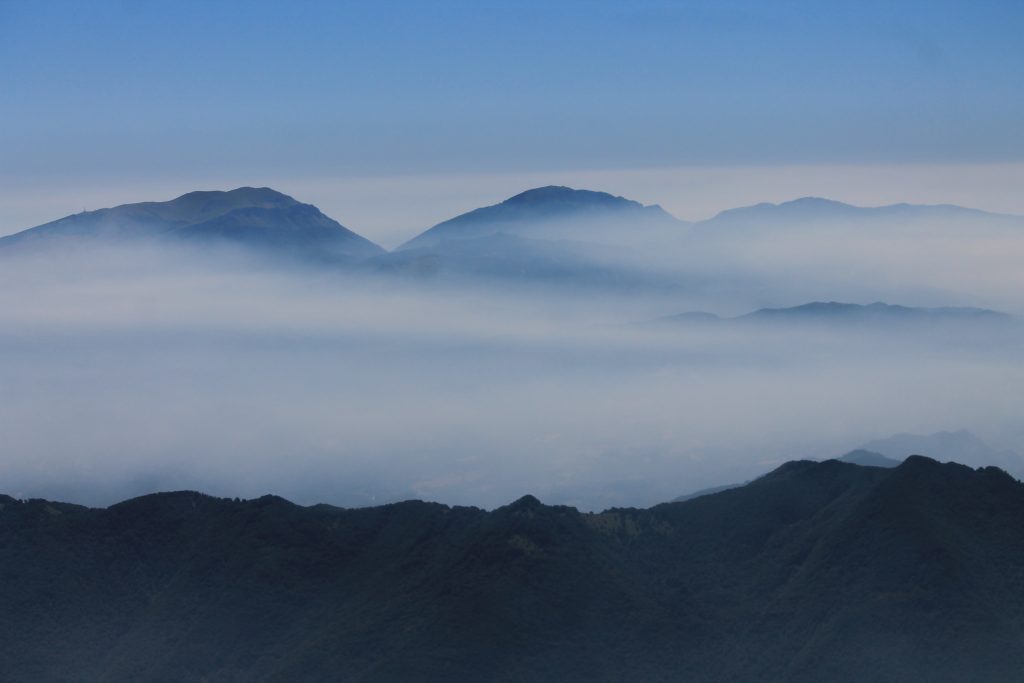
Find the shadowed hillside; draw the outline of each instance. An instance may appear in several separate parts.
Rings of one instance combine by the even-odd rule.
[[[6,681],[137,681],[654,680],[920,681],[1013,680],[1024,665],[1018,644],[1024,633],[1024,486],[996,468],[977,470],[915,456],[893,469],[834,462],[792,462],[745,486],[681,503],[592,514],[542,504],[530,495],[492,512],[418,502],[349,510],[326,506],[300,507],[274,496],[236,502],[187,492],[150,495],[100,510],[47,502],[0,498],[0,678]]]

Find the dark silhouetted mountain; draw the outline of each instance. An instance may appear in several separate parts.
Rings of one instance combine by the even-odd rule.
[[[229,191],[196,191],[166,202],[144,202],[76,214],[0,239],[0,247],[58,246],[72,240],[102,245],[109,244],[120,245],[155,239],[183,239],[193,244],[202,243],[254,248],[264,251],[330,260],[360,261],[384,252],[381,248],[321,213],[317,208],[270,189],[245,187]]]
[[[155,494],[103,509],[0,497],[0,679],[7,681],[699,681],[1010,681],[1024,669],[1024,589],[1024,486],[996,468],[975,469],[914,456],[895,468],[863,467],[833,460],[791,462],[745,486],[680,503],[591,514],[545,505],[528,496],[493,512],[418,502],[348,510],[328,506],[300,507],[272,496],[246,501],[217,499],[195,493]]]
[[[892,459],[877,453],[861,449],[857,449],[835,459],[841,462],[863,466],[884,467],[897,467],[903,459],[898,460]],[[726,484],[703,489],[676,497],[670,502],[682,502],[709,495],[741,487],[751,483],[748,481],[743,483]]]
[[[955,431],[945,431],[927,435],[922,435],[903,433],[865,443],[861,448],[879,453],[891,458],[901,460],[910,455],[920,454],[942,461],[958,461],[974,467],[997,466],[1018,477],[1024,477],[1024,458],[1012,450],[994,447],[967,430],[962,429]]]
[[[883,467],[889,468],[896,467],[902,462],[903,458],[897,459],[890,458],[882,454],[868,450],[862,449],[855,449],[836,459],[842,462],[864,466]]]
[[[540,239],[561,239],[602,241],[602,232],[610,229],[626,233],[647,227],[681,226],[686,225],[656,205],[645,206],[637,202],[606,193],[555,186],[548,186],[525,191],[498,204],[473,210],[438,224],[400,246],[398,250],[442,247],[445,242],[503,234]]]

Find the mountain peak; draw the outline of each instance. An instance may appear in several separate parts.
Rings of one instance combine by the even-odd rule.
[[[543,505],[539,499],[532,495],[526,494],[508,505],[507,509],[515,511],[522,510],[529,510],[543,507]]]
[[[900,460],[889,458],[879,453],[863,449],[855,449],[836,459],[842,462],[865,466],[883,467],[890,468],[895,467],[901,464]]]
[[[800,208],[833,208],[837,209],[858,208],[849,204],[835,200],[814,196],[806,196],[776,204],[769,204],[769,206],[779,207]]]
[[[867,210],[862,208],[834,200],[811,196],[807,196],[778,203],[766,202],[725,210],[708,219],[705,223],[730,223],[737,221],[757,220],[762,221],[804,219],[816,219],[847,215]]]
[[[206,198],[218,196],[227,196],[240,198],[244,198],[252,200],[274,198],[296,202],[295,199],[281,192],[269,187],[242,186],[229,190],[194,190],[186,193],[170,201],[192,198]]]
[[[549,239],[583,239],[595,229],[626,229],[640,225],[673,225],[681,223],[657,205],[646,206],[636,201],[604,192],[551,185],[529,189],[496,204],[476,209],[437,224],[398,248],[402,249],[435,246],[445,241],[470,239],[504,233],[522,237]]]
[[[589,206],[622,207],[642,207],[643,205],[638,202],[604,192],[581,189],[576,189],[565,186],[556,186],[552,185],[529,189],[505,200],[502,204],[511,205],[570,204],[577,207]]]
[[[382,249],[326,216],[312,205],[302,203],[287,195],[267,187],[241,187],[226,191],[192,191],[167,201],[128,204],[76,214],[3,238],[6,244],[27,243],[40,244],[68,238],[114,243],[125,240],[179,238],[214,240],[239,246],[288,252],[318,259],[337,260],[360,260],[382,253]]]
[[[218,201],[235,206],[256,206],[261,205],[288,206],[300,203],[290,196],[268,187],[256,187],[244,186],[229,190],[197,190],[186,193],[166,203],[195,204]]]

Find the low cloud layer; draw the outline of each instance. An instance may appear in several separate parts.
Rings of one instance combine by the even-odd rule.
[[[196,488],[222,495],[250,497],[271,491],[299,501],[357,505],[414,497],[491,507],[530,491],[545,500],[594,508],[655,503],[698,488],[753,477],[790,458],[835,456],[873,437],[967,427],[1012,448],[1020,438],[1017,400],[1024,391],[1021,336],[1017,326],[995,330],[650,325],[643,320],[696,308],[724,313],[743,304],[736,295],[718,299],[713,292],[646,296],[552,290],[540,297],[502,283],[472,286],[310,270],[255,268],[245,262],[139,250],[81,252],[61,258],[7,260],[0,271],[0,482],[7,493],[102,504],[153,490]],[[952,278],[948,270],[932,272],[919,256],[871,261],[845,248],[840,257],[876,271],[888,288],[936,290]],[[815,300],[831,274],[809,245],[808,251],[770,254],[779,271],[798,268],[817,277],[792,277],[793,299]],[[976,274],[976,291],[991,292],[991,301],[1010,302],[1018,283],[1009,263]],[[1001,264],[1020,244],[1009,236],[992,259]],[[832,281],[860,281],[863,273],[841,271]],[[745,296],[781,302],[777,293],[764,290]]]

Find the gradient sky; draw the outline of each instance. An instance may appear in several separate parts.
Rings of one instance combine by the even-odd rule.
[[[689,219],[738,203],[816,194],[811,181],[830,167],[839,195],[853,167],[869,178],[882,168],[914,168],[902,198],[930,200],[938,191],[922,192],[939,168],[951,188],[976,186],[981,207],[1024,212],[1013,191],[1024,178],[1024,2],[984,2],[636,2],[154,2],[143,0],[68,2],[0,1],[0,187],[0,235],[77,210],[125,201],[168,198],[188,189],[276,183],[305,201],[315,201],[341,221],[386,244],[465,208],[524,190],[517,182],[605,179],[602,189],[625,194],[614,174],[658,173],[659,201]],[[672,186],[672,177],[699,177],[699,169],[736,169],[736,176],[702,201],[691,185]],[[772,168],[813,169],[784,187],[751,191],[751,168],[770,178]],[[404,192],[376,219],[363,187],[387,204],[389,178]],[[889,182],[839,198],[885,201],[895,192]],[[462,178],[479,191],[453,186]],[[346,195],[360,207],[347,211]],[[145,190],[170,193],[139,196]]]

